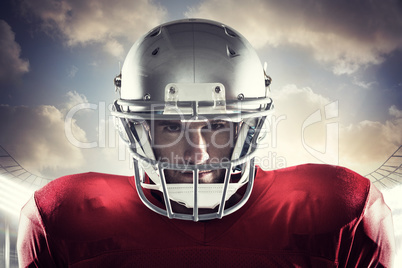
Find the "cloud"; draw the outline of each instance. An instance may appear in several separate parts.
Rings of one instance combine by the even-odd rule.
[[[68,71],[68,77],[70,78],[74,78],[78,71],[79,70],[78,67],[77,67],[74,65],[70,66],[70,67]]]
[[[111,117],[107,117],[106,107],[96,106],[97,110],[83,109],[84,116],[80,111],[67,121],[67,115],[71,109],[81,104],[90,104],[85,96],[74,91],[66,93],[66,101],[58,107],[47,105],[41,105],[35,107],[0,105],[0,123],[1,127],[0,138],[0,143],[16,160],[19,164],[33,174],[53,179],[63,175],[91,171],[118,174],[132,175],[132,164],[130,167],[129,154],[125,147],[119,140]],[[93,144],[90,149],[78,145],[80,144]],[[94,136],[90,137],[89,132],[96,132]],[[100,115],[101,110],[104,114]]]
[[[60,112],[64,115],[66,115],[74,106],[79,105],[84,103],[88,103],[86,96],[75,91],[68,91],[65,96],[67,99],[65,102],[60,105]]]
[[[121,58],[125,56],[125,51],[123,45],[117,41],[113,39],[109,40],[104,44],[104,50],[108,53],[118,58]]]
[[[389,109],[389,113],[390,115],[395,117],[398,118],[402,118],[402,110],[400,110],[394,105],[392,105]]]
[[[282,162],[286,162],[286,166],[291,166],[303,163],[312,162],[322,162],[306,150],[305,146],[313,148],[320,151],[325,145],[325,121],[309,126],[303,126],[303,123],[313,114],[322,110],[324,106],[332,102],[328,98],[316,93],[310,87],[299,88],[295,85],[291,84],[283,87],[281,90],[273,92],[272,97],[274,101],[275,108],[272,116],[268,117],[268,122],[266,126],[267,136],[263,143],[268,147],[261,152],[263,159],[268,152],[272,152],[275,158],[269,159],[265,159],[265,164],[270,164],[262,168],[271,169],[281,168]],[[304,130],[304,140],[301,138]]]
[[[367,174],[374,170],[388,158],[402,143],[402,111],[398,110],[395,106],[391,106],[389,109],[390,118],[384,122],[372,121],[368,120],[362,121],[356,124],[351,124],[341,128],[341,138],[342,136],[340,151],[341,149],[342,163],[348,163],[352,168],[360,170],[362,173]]]
[[[61,36],[68,46],[86,45],[94,43],[99,43],[103,45],[105,50],[116,56],[122,56],[122,41],[126,40],[132,43],[141,35],[147,30],[161,23],[167,15],[167,11],[159,5],[153,3],[153,1],[141,0],[121,0],[117,1],[97,0],[82,1],[78,0],[61,1],[45,0],[32,1],[22,0],[21,9],[24,15],[28,18],[32,16],[39,18],[42,30],[53,36]]]
[[[381,63],[384,55],[402,47],[402,10],[400,2],[391,0],[377,1],[333,1],[329,0],[319,1],[287,0],[283,1],[267,0],[252,0],[248,1],[234,0],[205,0],[185,14],[189,17],[200,17],[218,20],[235,28],[245,35],[256,48],[267,46],[296,45],[311,49],[316,60],[331,67],[334,74],[349,74],[353,73],[363,66]]]
[[[268,169],[281,168],[284,162],[288,166],[311,162],[318,163],[330,163],[345,166],[361,174],[365,175],[379,167],[402,143],[402,119],[401,112],[393,105],[389,110],[392,117],[383,122],[365,120],[354,124],[346,125],[342,122],[344,113],[342,104],[338,106],[337,102],[315,92],[310,87],[300,88],[295,85],[286,85],[280,90],[272,93],[275,105],[274,115],[267,117],[269,121],[266,128],[267,136],[263,143],[267,147],[260,153],[258,161],[262,162],[263,168]]]
[[[70,168],[75,168],[81,166],[83,161],[83,154],[79,149],[71,145],[65,137],[64,126],[64,117],[61,111],[54,106],[44,105],[35,107],[17,106],[0,105],[0,112],[2,115],[0,118],[0,124],[2,128],[0,135],[0,142],[21,165],[32,173],[40,173],[45,170],[50,170],[62,172]],[[72,127],[75,136],[82,140],[86,140],[85,131],[80,128],[74,123]]]
[[[368,120],[342,127],[340,131],[341,138],[340,147],[341,164],[346,165],[355,170],[365,175],[374,170],[384,162],[402,143],[402,139],[401,135],[402,131],[402,119],[394,119],[396,118],[382,122],[370,121]]]
[[[29,63],[27,60],[21,59],[21,49],[19,44],[15,40],[15,35],[11,28],[4,20],[0,20],[0,82],[10,82],[16,79],[25,73],[29,72]]]

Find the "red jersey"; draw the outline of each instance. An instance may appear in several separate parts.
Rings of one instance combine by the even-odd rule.
[[[393,228],[390,210],[384,202],[381,193],[365,178],[345,168],[326,165],[309,164],[273,171],[264,171],[257,168],[254,188],[250,198],[246,204],[236,212],[220,219],[201,222],[172,220],[151,211],[140,200],[135,189],[133,177],[88,173],[63,177],[53,181],[35,193],[33,197],[24,207],[21,214],[18,242],[19,261],[21,266],[62,267],[160,267],[228,267],[390,267],[394,252]]]

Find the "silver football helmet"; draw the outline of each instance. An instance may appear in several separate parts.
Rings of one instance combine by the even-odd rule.
[[[113,111],[121,138],[126,142],[133,156],[135,173],[135,182],[138,193],[144,204],[157,213],[173,218],[198,221],[219,218],[234,212],[245,204],[251,193],[255,172],[254,159],[261,137],[260,133],[266,116],[274,106],[269,94],[270,77],[266,75],[255,51],[246,39],[234,29],[217,22],[198,19],[186,19],[163,24],[153,29],[141,38],[133,45],[126,58],[121,72],[115,79],[116,90],[120,93],[120,98],[115,101]],[[188,163],[175,163],[158,159],[155,155],[155,147],[152,126],[152,122],[159,120],[176,120],[180,122],[198,122],[220,119],[235,124],[234,138],[230,156],[218,162]],[[169,183],[166,177],[166,170],[178,170],[193,173],[192,183]],[[199,183],[200,172],[217,169],[224,170],[222,181],[218,183]],[[157,204],[149,198],[149,192],[158,193],[164,205]],[[172,207],[173,202],[187,208],[191,213],[176,212]],[[227,202],[233,195],[241,191],[241,197],[233,205]]]

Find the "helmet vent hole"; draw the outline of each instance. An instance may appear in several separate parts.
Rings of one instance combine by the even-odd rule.
[[[229,57],[233,57],[238,56],[238,55],[234,49],[228,46],[227,47],[227,54]]]
[[[238,37],[236,33],[233,31],[225,27],[224,27],[226,35],[230,36],[231,37]]]
[[[152,55],[154,56],[158,54],[160,48],[158,47],[152,51]]]
[[[154,37],[158,36],[161,32],[161,28],[158,28],[156,29],[149,34],[148,37]]]

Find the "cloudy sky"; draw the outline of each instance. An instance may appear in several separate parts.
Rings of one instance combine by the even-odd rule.
[[[350,168],[364,175],[380,166],[402,143],[402,1],[393,0],[357,1],[303,0],[210,0],[174,1],[118,0],[114,1],[46,0],[2,1],[0,14],[0,144],[31,173],[50,178],[76,172],[93,171],[121,174],[131,174],[129,159],[115,133],[109,111],[109,106],[117,96],[112,82],[130,47],[136,39],[158,24],[176,19],[195,17],[217,20],[238,30],[253,44],[273,81],[271,89],[276,109],[267,126],[266,148],[259,158],[260,165],[267,169],[277,168],[308,162],[322,162],[339,164]]]

